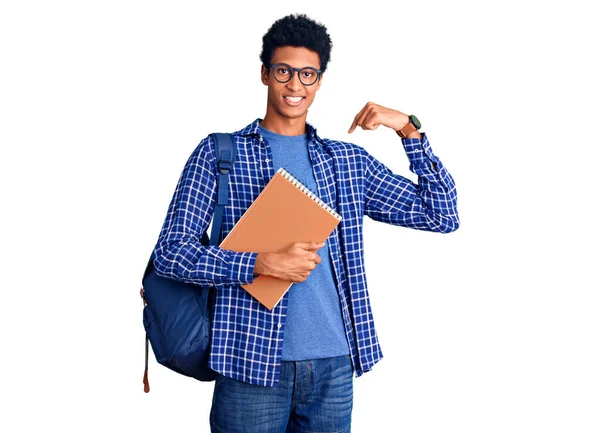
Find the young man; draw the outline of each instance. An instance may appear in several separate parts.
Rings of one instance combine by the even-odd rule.
[[[263,38],[261,78],[268,91],[265,119],[258,119],[233,135],[238,149],[237,160],[230,173],[230,199],[224,214],[222,238],[226,236],[278,169],[283,166],[344,218],[325,243],[318,244],[302,239],[280,251],[271,253],[235,252],[199,243],[213,215],[216,190],[215,148],[211,135],[203,140],[190,157],[181,176],[155,250],[156,271],[165,276],[216,287],[210,367],[217,372],[210,420],[212,432],[350,432],[353,372],[357,377],[368,371],[382,356],[373,323],[363,262],[362,220],[365,215],[375,220],[422,230],[450,232],[458,228],[455,187],[452,177],[433,153],[416,117],[369,102],[351,122],[350,133],[359,127],[370,131],[383,126],[399,133],[390,145],[403,144],[409,158],[411,170],[419,176],[418,185],[392,172],[358,145],[321,138],[305,118],[320,86],[330,57],[331,40],[325,27],[302,15],[290,15],[275,22]],[[296,282],[271,312],[240,287],[262,273]]]

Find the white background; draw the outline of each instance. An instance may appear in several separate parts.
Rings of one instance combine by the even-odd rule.
[[[365,258],[373,309],[385,359],[356,381],[353,432],[579,432],[600,432],[600,380],[598,252],[598,151],[598,26],[591,9],[581,1],[424,2],[319,2],[307,1],[256,2],[6,1],[0,7],[0,165],[2,208],[1,276],[1,430],[6,432],[207,431],[212,387],[178,375],[150,360],[151,393],[142,393],[143,351],[142,304],[138,294],[142,272],[155,242],[181,169],[198,142],[211,132],[237,130],[265,114],[266,89],[259,80],[261,37],[278,17],[300,11],[327,25],[334,44],[331,62],[308,119],[323,136],[360,144],[394,171],[413,179],[399,139],[389,130],[346,132],[357,112],[368,100],[419,116],[436,152],[456,179],[462,228],[449,235],[418,232],[365,219]]]

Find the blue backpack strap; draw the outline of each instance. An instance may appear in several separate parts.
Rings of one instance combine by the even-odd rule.
[[[222,220],[225,207],[228,201],[228,175],[235,162],[237,151],[235,143],[230,134],[220,133],[214,133],[215,143],[217,165],[218,185],[217,198],[212,225],[212,231],[210,237],[210,245],[218,245],[221,231]]]
[[[212,228],[209,245],[218,245],[220,238],[222,222],[225,207],[228,201],[228,190],[229,172],[235,161],[236,155],[236,150],[235,143],[230,134],[222,133],[214,133],[216,157],[217,175],[217,198],[212,223]],[[209,296],[209,290],[203,290],[200,299],[201,305],[207,305]]]

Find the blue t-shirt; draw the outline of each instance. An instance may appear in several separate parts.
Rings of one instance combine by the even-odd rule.
[[[310,274],[306,281],[293,283],[288,293],[288,307],[282,352],[282,360],[302,360],[332,357],[350,354],[344,328],[339,297],[335,283],[329,252],[328,242],[316,253],[323,259]],[[308,151],[308,138],[306,134],[298,136],[287,136],[274,133],[260,126],[261,133],[270,146],[275,171],[282,167],[309,189],[316,194],[317,187]]]

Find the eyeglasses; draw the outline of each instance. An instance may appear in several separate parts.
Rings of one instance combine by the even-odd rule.
[[[312,67],[294,68],[287,64],[283,63],[278,63],[270,66],[273,70],[273,75],[276,80],[281,83],[287,83],[292,79],[294,72],[298,72],[298,76],[301,83],[305,86],[311,86],[317,81],[322,71]]]

